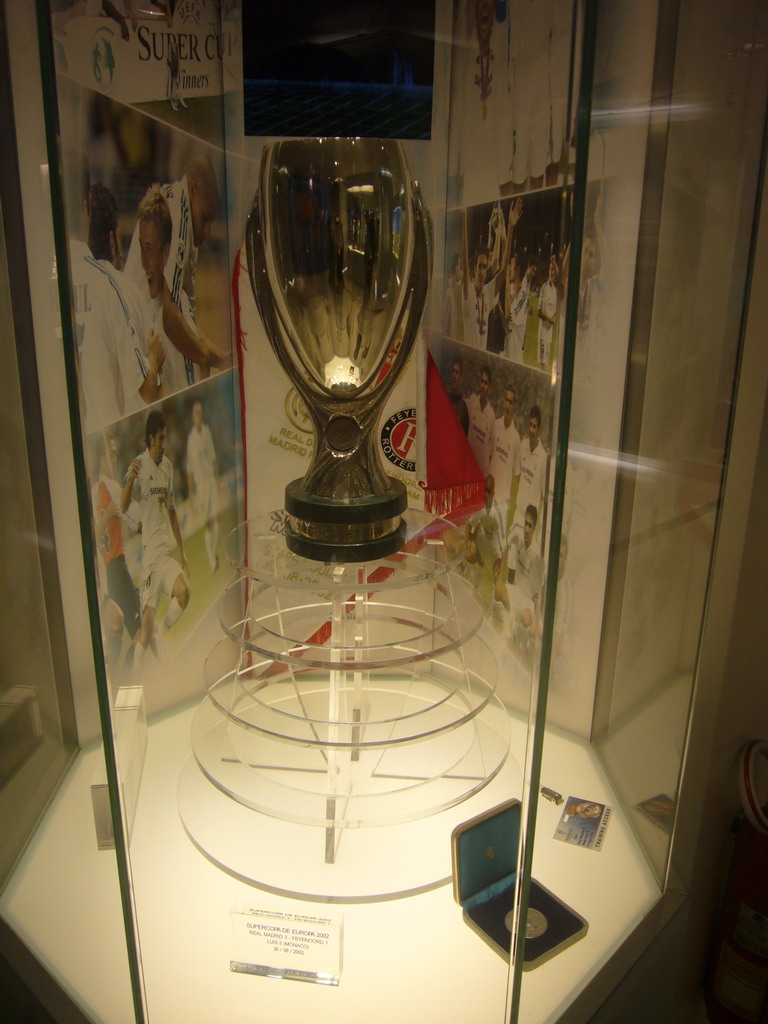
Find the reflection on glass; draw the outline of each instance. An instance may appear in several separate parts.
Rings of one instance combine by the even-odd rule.
[[[694,3],[683,3],[674,59],[657,72],[667,80],[657,93],[671,97],[666,135],[650,139],[646,159],[644,222],[658,227],[642,237],[635,280],[635,314],[629,341],[623,424],[616,445],[616,501],[593,734],[660,883],[666,876],[717,523],[717,516],[727,454],[729,410],[736,378],[768,78],[762,47],[734,56],[743,39],[765,41],[768,30],[766,11],[715,5],[704,14]],[[611,198],[623,186],[615,178],[605,196],[609,215]],[[701,98],[695,106],[679,102],[692,95]],[[615,310],[615,298],[606,294],[604,302]]]
[[[6,583],[5,618],[0,653],[0,889],[35,825],[75,748],[70,732],[70,706],[62,707],[55,665],[67,664],[63,651],[54,663],[47,613],[51,601],[58,601],[58,581],[43,578],[52,567],[46,561],[46,547],[52,550],[46,527],[39,524],[38,515],[48,494],[33,484],[41,467],[31,463],[27,443],[26,427],[36,424],[35,395],[23,392],[13,323],[23,323],[23,310],[15,321],[5,244],[4,218],[0,209],[0,345],[6,370],[0,379],[0,416],[4,441],[0,451],[0,498],[3,510],[3,526],[0,553]],[[30,367],[25,367],[27,381]]]

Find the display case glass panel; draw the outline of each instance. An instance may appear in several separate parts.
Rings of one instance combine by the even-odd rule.
[[[536,878],[561,880],[560,895],[590,918],[588,938],[559,962],[558,980],[572,985],[569,1000],[599,971],[603,959],[589,948],[617,949],[654,905],[670,913],[684,897],[686,883],[674,843],[676,821],[726,472],[762,180],[766,99],[765,13],[748,6],[699,9],[684,3],[650,21],[646,8],[603,7],[596,28],[592,121],[570,424],[559,564],[548,564],[558,580],[546,677],[547,723],[540,760],[533,758],[538,804],[532,869]],[[553,964],[522,980],[520,1010],[523,1019],[539,1014],[555,969]],[[596,686],[581,707],[586,728],[580,736],[578,686],[591,652]],[[581,777],[576,767],[586,755],[594,775]],[[599,634],[600,644],[589,653],[584,639]],[[554,1019],[567,1005],[561,1000],[546,1019]],[[591,584],[602,599],[586,603]]]
[[[40,419],[34,391],[22,397],[21,382],[35,384],[34,364],[21,373],[18,364],[15,325],[24,323],[22,310],[16,317],[9,282],[5,225],[0,207],[0,302],[2,306],[2,341],[7,371],[3,378],[4,395],[6,480],[2,542],[6,579],[16,593],[14,601],[8,592],[8,622],[3,641],[3,682],[0,697],[0,817],[3,823],[0,850],[0,886],[4,883],[77,749],[69,681],[54,661],[54,650],[61,666],[65,649],[60,604],[56,607],[58,579],[53,559],[46,556],[46,493],[33,494],[33,486],[44,482],[45,465],[34,465],[33,460],[43,454],[28,440],[27,427]],[[45,573],[53,593],[45,595]],[[30,636],[38,638],[31,649],[27,643]],[[49,630],[49,608],[53,617],[53,630]]]
[[[694,46],[678,28],[696,13],[626,3],[426,2],[401,27],[338,4],[249,52],[254,20],[267,30],[275,11],[201,0],[121,9],[39,4],[65,350],[107,766],[107,784],[133,983],[111,1011],[87,972],[74,972],[69,984],[98,1019],[165,1021],[269,1018],[557,1021],[668,893],[675,814],[727,445],[767,105],[759,14],[744,14],[724,52],[715,14],[705,15]],[[308,83],[285,78],[295,50],[360,68],[389,56],[388,74],[346,91],[378,97],[370,127],[395,91],[397,126],[430,67],[430,131],[396,130],[379,173],[300,176],[290,159],[297,144],[271,147],[265,124],[283,124]],[[383,527],[403,540],[399,550],[371,551],[379,521],[357,560],[329,554],[335,535],[356,536],[361,493],[334,483],[315,505],[342,503],[352,518],[307,517],[284,497],[318,452],[336,474],[362,435],[362,408],[308,410],[321,393],[355,400],[387,377],[422,297],[406,290],[414,237],[422,247],[416,277],[433,267],[420,336],[372,431],[373,488],[408,496]],[[42,867],[69,839],[94,849],[103,819],[72,829],[72,807],[91,806],[91,768],[80,755],[25,871],[56,906]],[[697,69],[717,64],[740,117],[715,106],[713,80]],[[324,124],[332,123],[339,80],[316,86]],[[415,179],[428,212],[414,234],[406,193]],[[248,60],[257,57],[281,74],[247,83]],[[728,152],[711,152],[712,123],[734,133]],[[377,348],[362,380],[356,359],[374,335]],[[360,132],[368,154],[392,131]],[[325,329],[344,341],[326,360]],[[60,951],[39,935],[42,954],[54,963]],[[327,147],[340,165],[345,141]]]

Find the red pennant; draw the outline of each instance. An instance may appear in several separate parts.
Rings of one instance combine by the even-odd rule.
[[[426,441],[427,479],[425,491],[425,506],[428,511],[454,520],[461,520],[484,505],[485,493],[484,477],[458,419],[431,354],[427,352],[426,389],[426,407],[427,437]]]

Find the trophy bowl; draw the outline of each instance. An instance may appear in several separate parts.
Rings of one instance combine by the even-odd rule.
[[[431,221],[397,141],[359,138],[315,138],[284,140],[265,146],[246,236],[250,281],[267,336],[282,366],[307,407],[315,432],[314,452],[305,477],[287,484],[285,495],[287,545],[294,553],[325,562],[359,562],[385,557],[400,549],[405,535],[400,517],[408,504],[405,485],[386,474],[379,455],[375,428],[384,404],[404,368],[415,341],[424,308],[431,272]]]

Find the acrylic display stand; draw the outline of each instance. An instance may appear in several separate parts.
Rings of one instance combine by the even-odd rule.
[[[476,808],[475,798],[500,771],[509,751],[509,715],[495,693],[497,668],[493,652],[479,635],[483,612],[471,586],[454,570],[465,553],[462,532],[445,521],[411,510],[405,517],[407,539],[401,551],[377,562],[333,565],[311,561],[290,552],[285,543],[281,512],[242,524],[229,538],[228,555],[239,572],[219,602],[224,636],[208,657],[204,670],[208,696],[195,715],[192,731],[193,757],[183,772],[179,788],[180,813],[188,834],[206,856],[235,875],[267,890],[306,898],[345,901],[384,898],[422,891],[444,883],[450,874],[449,832]]]

